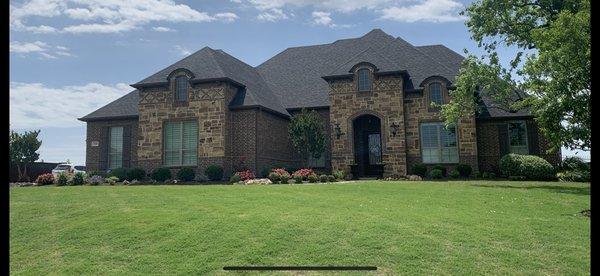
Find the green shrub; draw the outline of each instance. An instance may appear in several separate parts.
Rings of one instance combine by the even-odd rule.
[[[300,175],[295,175],[293,176],[294,182],[294,183],[299,184],[301,184],[303,180],[303,177]]]
[[[441,179],[443,177],[443,173],[442,170],[438,169],[432,169],[429,173],[429,177],[430,177],[434,179]]]
[[[591,175],[589,170],[581,171],[583,170],[573,170],[569,171],[566,171],[557,173],[557,177],[560,181],[575,182],[590,182],[591,180]]]
[[[289,174],[285,175],[280,175],[279,179],[280,177],[280,180],[281,184],[288,184],[289,178]]]
[[[57,175],[56,182],[57,186],[62,186],[67,185],[68,181],[69,181],[68,177],[66,173],[60,173]]]
[[[495,179],[496,178],[496,174],[494,172],[490,172],[488,175],[489,178],[491,179]]]
[[[154,180],[159,182],[163,182],[169,179],[171,179],[172,175],[170,169],[166,168],[162,167],[164,168],[158,168],[154,169],[151,173],[151,178]]]
[[[122,180],[127,180],[128,173],[128,169],[126,168],[118,168],[110,171],[108,174],[109,177],[114,176],[118,178],[119,180],[124,181]]]
[[[481,174],[481,178],[488,179],[486,178],[490,178],[490,173],[488,172],[484,172]]]
[[[70,182],[71,185],[83,185],[85,182],[85,174],[81,172],[78,172],[74,174],[73,177]]]
[[[86,172],[87,176],[91,177],[96,175],[100,176],[105,177],[107,176],[105,172],[104,171],[94,170],[95,171]]]
[[[229,180],[229,183],[234,184],[240,181],[241,181],[241,179],[239,175],[239,174],[236,173],[232,175]]]
[[[268,174],[268,179],[270,179],[273,184],[275,184],[279,182],[281,177],[282,176],[278,173],[276,172],[272,172]]]
[[[328,175],[327,178],[328,176],[328,181],[331,182],[336,182],[337,180],[335,176],[333,175]]]
[[[209,165],[205,170],[205,174],[210,180],[214,181],[218,181],[223,179],[223,168],[219,166],[215,165]]]
[[[328,181],[328,176],[324,174],[320,175],[319,178],[320,182],[324,182],[323,183]]]
[[[523,155],[514,154],[509,154],[505,155],[500,159],[500,163],[499,165],[501,173],[507,176],[517,176],[521,175],[520,164],[522,163],[522,159]]]
[[[464,177],[468,177],[470,176],[472,172],[472,168],[470,165],[466,164],[458,164],[456,167],[456,172],[457,170],[460,175],[460,176]]]
[[[191,181],[195,179],[196,173],[194,169],[190,167],[183,167],[185,168],[181,168],[177,173],[177,179],[181,181]]]
[[[446,167],[445,167],[441,165],[436,165],[432,167],[432,170],[437,169],[441,171],[442,171],[442,175],[443,177],[447,176],[447,171]]]
[[[571,156],[573,157],[568,157],[563,160],[560,165],[560,170],[563,171],[576,171],[574,170],[581,171],[589,171],[590,167],[584,160],[579,157],[575,156]]]
[[[553,166],[549,162],[542,158],[537,156],[530,155],[526,155],[522,157],[522,162],[520,166],[520,175],[524,176],[530,180],[549,180],[553,178],[555,174]]]
[[[422,177],[425,177],[427,174],[427,168],[424,164],[418,163],[411,165],[411,169],[410,170],[412,175],[418,175]]]
[[[337,170],[333,172],[333,176],[338,180],[344,180],[346,175],[345,172],[346,171],[341,170]]]
[[[310,183],[315,183],[319,181],[319,177],[315,174],[314,173],[309,175],[308,176],[307,178]]]
[[[136,180],[142,180],[146,177],[146,173],[144,169],[137,167],[129,170],[128,169],[126,181],[127,180],[129,181]]]
[[[109,185],[113,185],[120,180],[116,177],[114,176],[110,176],[112,177],[109,177],[105,179],[106,181]]]
[[[508,179],[512,181],[520,181],[525,180],[525,177],[523,176],[509,176]]]
[[[449,177],[455,179],[456,179],[460,177],[461,177],[461,175],[459,171],[457,170],[452,170],[451,172],[450,170]]]

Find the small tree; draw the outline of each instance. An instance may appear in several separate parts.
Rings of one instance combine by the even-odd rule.
[[[27,175],[27,167],[39,158],[39,155],[36,151],[40,148],[42,141],[37,138],[41,130],[33,131],[26,131],[22,134],[10,130],[9,152],[11,163],[17,166],[19,181],[29,181],[29,177]]]
[[[293,117],[289,125],[288,130],[292,143],[297,152],[305,159],[312,156],[314,158],[320,158],[325,148],[326,140],[320,116],[313,110],[309,112],[305,109],[302,109],[301,114]]]

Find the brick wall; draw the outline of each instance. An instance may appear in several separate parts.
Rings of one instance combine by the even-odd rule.
[[[137,119],[123,119],[119,120],[115,120],[93,121],[87,122],[86,151],[86,169],[89,171],[101,170],[100,164],[101,156],[101,147],[108,142],[103,136],[102,131],[103,127],[124,126],[129,126],[131,130],[130,149],[130,158],[131,166],[137,166],[137,153],[138,125]],[[98,142],[98,146],[93,146],[91,142]]]

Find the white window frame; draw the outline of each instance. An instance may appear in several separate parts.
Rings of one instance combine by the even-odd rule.
[[[528,155],[529,154],[528,133],[527,125],[525,121],[519,120],[521,121],[509,121],[507,124],[507,132],[508,138],[509,152],[512,153],[524,155]],[[511,131],[510,124],[522,124],[524,128],[524,145],[513,146],[511,142]]]
[[[458,135],[458,129],[456,125],[453,126],[455,130],[455,142],[456,146],[452,147],[444,147],[442,143],[441,135],[441,131],[445,129],[443,122],[434,122],[430,123],[421,123],[419,129],[420,133],[421,153],[421,159],[424,164],[455,164],[460,162],[460,159],[458,143],[459,138]],[[425,147],[423,131],[424,126],[436,126],[436,131],[437,147]],[[430,150],[437,151],[437,160],[431,161],[425,159],[425,150]],[[457,153],[455,156],[447,154],[449,160],[444,160],[444,152],[450,150]]]

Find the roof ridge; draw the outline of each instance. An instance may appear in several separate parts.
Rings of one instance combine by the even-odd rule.
[[[215,63],[215,64],[217,68],[223,76],[227,76],[227,75],[224,71],[220,63],[217,59],[214,54],[215,52],[216,51],[206,45],[203,49],[205,48],[209,50],[208,53],[210,54],[212,62]]]
[[[430,56],[426,54],[421,51],[415,46],[403,39],[399,37],[397,37],[396,40],[403,42],[411,46],[412,47],[419,53],[423,56],[437,64],[438,64],[448,72],[445,73],[450,73],[453,71],[445,65],[439,62]],[[451,75],[453,74],[448,74]],[[451,79],[450,81],[452,81]],[[419,85],[418,83],[417,85]]]

